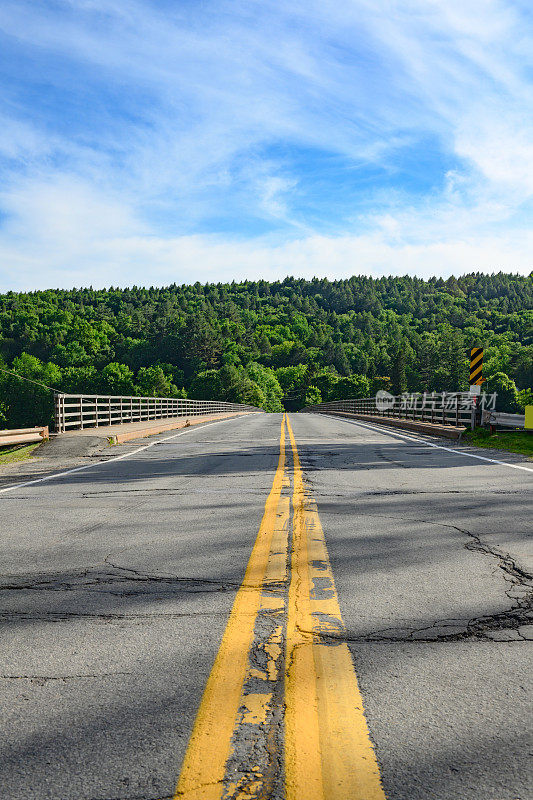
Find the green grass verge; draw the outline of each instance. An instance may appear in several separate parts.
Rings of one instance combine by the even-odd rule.
[[[0,465],[7,464],[20,461],[25,460],[31,457],[33,452],[42,442],[38,442],[36,443],[32,443],[28,445],[16,445],[8,447],[0,448]]]
[[[499,449],[524,455],[533,458],[533,434],[523,431],[496,432],[492,433],[488,430],[481,428],[476,428],[474,431],[468,430],[463,434],[463,441],[470,443],[479,447]]]

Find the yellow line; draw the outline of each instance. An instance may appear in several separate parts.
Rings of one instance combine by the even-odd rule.
[[[310,595],[307,542],[304,532],[303,513],[303,504],[300,500],[301,487],[297,484],[296,451],[293,445],[295,462],[293,496],[294,511],[293,516],[293,541],[291,557],[291,579],[289,588],[286,643],[285,709],[285,762],[286,800],[321,800],[323,793],[322,771],[320,757],[320,735],[318,713],[317,683],[312,648],[312,637],[309,633],[313,626],[309,603],[304,602]]]
[[[307,501],[295,438],[287,416],[287,424],[294,459],[292,572],[288,608],[285,700],[286,800],[384,800],[385,796],[364,713],[363,703],[350,653],[346,643],[331,637],[326,644],[320,638],[319,633],[339,633],[344,629],[323,532],[315,505]]]
[[[246,571],[243,583],[237,593],[223,638],[204,691],[182,767],[180,776],[174,797],[190,800],[220,800],[224,789],[223,783],[226,762],[230,753],[231,739],[240,706],[241,694],[248,663],[248,654],[253,638],[255,619],[260,608],[262,587],[268,562],[273,534],[276,527],[276,516],[282,488],[285,462],[285,427],[283,418],[281,426],[279,459],[271,490],[265,504],[264,514]]]
[[[262,621],[269,620],[273,625],[267,638],[256,630],[248,655],[249,661],[233,733],[237,740],[257,735],[264,743],[271,757],[277,748],[273,736],[272,717],[277,699],[273,693],[280,674],[284,672],[284,658],[283,623],[286,601],[279,589],[287,580],[288,533],[290,509],[290,497],[281,497],[278,504],[276,524],[271,542],[269,558],[263,582],[260,611],[266,613]],[[259,757],[260,743],[257,744],[257,755],[248,753],[249,762],[237,766],[230,761],[226,763],[225,798],[236,800],[249,800],[254,797],[270,796],[276,761]],[[248,729],[251,724],[257,728],[253,734],[249,729],[243,733],[241,725]]]
[[[290,497],[281,497],[278,504],[276,524],[272,538],[271,549],[264,579],[264,585],[267,590],[269,584],[279,584],[287,580],[287,575],[288,528],[290,515]]]

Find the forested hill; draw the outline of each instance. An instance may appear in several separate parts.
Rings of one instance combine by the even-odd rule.
[[[467,350],[474,345],[485,346],[486,376],[497,383],[504,372],[521,391],[533,385],[533,273],[527,277],[505,274],[486,275],[474,273],[457,278],[424,280],[410,277],[381,278],[355,277],[344,280],[286,278],[278,283],[265,281],[156,288],[53,290],[24,293],[10,292],[0,296],[0,366],[66,392],[189,396],[195,398],[219,398],[252,403],[270,410],[281,410],[281,402],[296,408],[306,401],[368,395],[381,385],[394,390],[456,390],[467,386]],[[39,390],[0,372],[0,407],[7,424],[35,424]]]

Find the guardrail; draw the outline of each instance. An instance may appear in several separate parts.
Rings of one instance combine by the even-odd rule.
[[[360,399],[351,399],[329,402],[307,406],[301,411],[312,413],[341,413],[358,414],[410,420],[459,427],[464,427],[470,425],[472,420],[472,396],[467,392],[437,393],[415,394],[395,396],[387,395],[378,402],[376,397]]]
[[[251,411],[260,411],[261,409],[248,405],[217,401],[192,400],[188,399],[127,396],[112,396],[61,394],[55,395],[55,432],[60,433],[72,430],[178,417],[188,417],[209,414]]]
[[[491,411],[484,411],[482,415],[482,423],[486,426],[490,426],[491,430],[498,427],[503,427],[525,429],[525,415]]]
[[[23,444],[43,441],[49,439],[49,430],[47,426],[22,429],[12,429],[0,430],[0,447],[11,445]]]

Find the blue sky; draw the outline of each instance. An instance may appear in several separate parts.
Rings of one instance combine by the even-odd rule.
[[[246,0],[136,0],[3,0],[0,11],[0,290],[75,286],[142,285],[257,278],[401,274],[446,275],[475,270],[529,273],[533,267],[533,88],[533,27],[529,2],[500,0]]]

